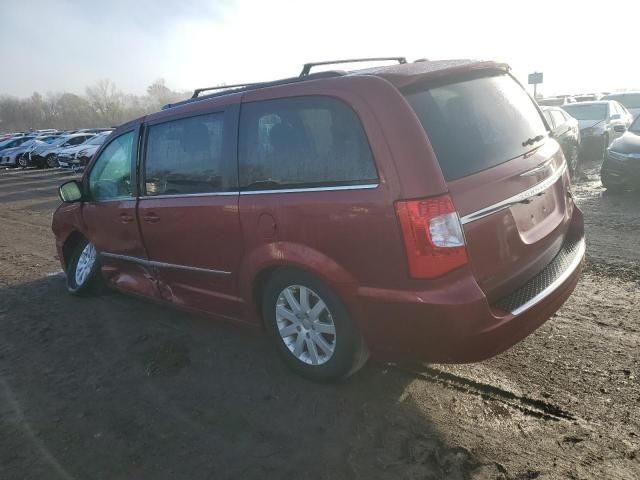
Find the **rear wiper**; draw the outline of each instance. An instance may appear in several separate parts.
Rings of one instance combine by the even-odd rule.
[[[545,137],[545,135],[538,135],[538,136],[531,138],[527,139],[526,141],[522,142],[522,146],[524,147],[535,144],[536,143],[544,139]]]

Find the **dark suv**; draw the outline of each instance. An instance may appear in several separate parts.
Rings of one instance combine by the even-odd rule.
[[[378,358],[451,362],[480,361],[503,351],[539,327],[564,303],[576,285],[585,249],[582,214],[573,202],[566,162],[558,143],[548,135],[541,112],[503,63],[458,61],[407,63],[401,58],[399,65],[349,72],[310,73],[308,64],[300,77],[231,89],[195,98],[118,127],[96,153],[80,181],[67,182],[59,189],[64,203],[54,212],[53,229],[70,293],[85,294],[100,280],[113,288],[184,308],[264,328],[287,363],[298,372],[319,381],[346,376],[363,364],[370,352]]]

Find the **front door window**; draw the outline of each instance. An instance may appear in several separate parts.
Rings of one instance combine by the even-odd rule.
[[[89,187],[92,200],[97,201],[104,201],[132,197],[133,195],[131,179],[131,159],[133,147],[134,135],[133,131],[124,134],[111,141],[109,145],[104,149],[95,163],[89,175]]]

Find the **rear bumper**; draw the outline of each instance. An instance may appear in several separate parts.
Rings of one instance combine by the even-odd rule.
[[[583,246],[569,252],[574,254],[568,260],[560,258],[563,262],[561,268],[555,268],[561,253],[540,273],[507,297],[510,303],[503,299],[491,306],[469,270],[460,269],[449,284],[428,291],[414,292],[359,288],[357,301],[358,309],[356,316],[368,346],[375,357],[385,360],[423,361],[447,363],[464,363],[484,360],[504,351],[520,341],[549,319],[563,304],[571,294],[579,279],[584,256],[583,220],[581,212],[575,207],[570,233],[563,250],[577,244]],[[529,288],[530,295],[522,291]]]
[[[582,156],[588,159],[597,158],[603,155],[605,147],[605,139],[604,135],[593,136],[591,135],[583,135],[581,138],[580,152]]]
[[[601,174],[602,183],[606,186],[624,186],[640,188],[640,161],[636,160],[624,161],[611,160],[608,157],[602,165]]]

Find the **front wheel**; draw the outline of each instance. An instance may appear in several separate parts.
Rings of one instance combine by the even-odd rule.
[[[285,363],[297,373],[314,381],[330,381],[346,377],[360,369],[368,359],[368,352],[361,336],[343,304],[337,295],[322,282],[307,273],[295,270],[283,269],[275,273],[266,286],[263,298],[263,316],[266,327]]]
[[[49,168],[54,168],[58,166],[57,161],[54,155],[50,155],[46,157],[46,166]]]
[[[68,265],[66,274],[67,278],[67,288],[70,293],[74,295],[85,295],[90,293],[97,284],[100,274],[100,270],[97,252],[94,245],[90,242],[83,240],[75,248],[70,261]]]

